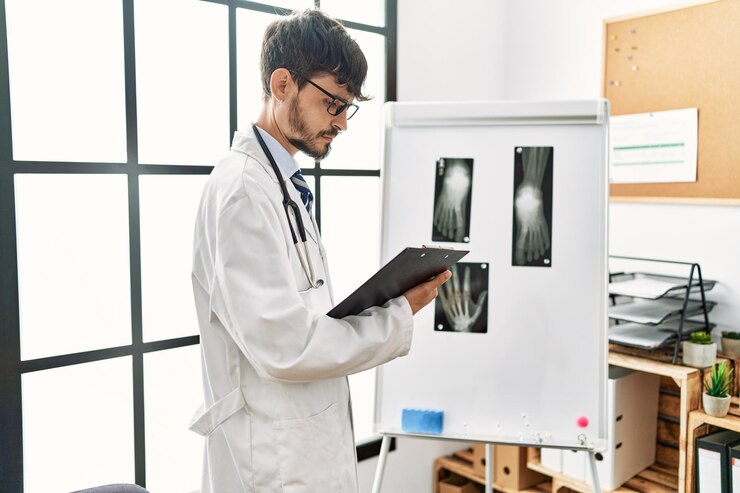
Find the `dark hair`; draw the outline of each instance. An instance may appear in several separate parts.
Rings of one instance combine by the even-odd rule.
[[[367,61],[358,44],[349,35],[345,29],[339,22],[317,9],[309,9],[274,21],[266,28],[262,45],[260,64],[264,98],[270,96],[270,77],[277,68],[285,68],[311,77],[321,73],[327,73],[335,76],[339,84],[347,84],[348,91],[359,101],[366,101],[370,97],[361,93],[367,72]],[[307,82],[293,75],[300,90]]]

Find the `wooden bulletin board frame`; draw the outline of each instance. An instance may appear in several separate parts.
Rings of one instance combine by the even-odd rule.
[[[669,9],[604,20],[604,61],[602,95],[611,102],[611,115],[618,115],[698,107],[699,123],[697,181],[692,183],[663,183],[611,184],[610,191],[611,201],[705,204],[718,205],[740,205],[740,40],[738,33],[740,22],[740,0],[711,0],[686,4]]]

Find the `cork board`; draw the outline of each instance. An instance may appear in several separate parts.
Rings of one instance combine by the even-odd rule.
[[[611,200],[740,204],[740,34],[740,0],[719,0],[683,8],[627,18],[606,20],[604,28],[604,75],[602,93],[611,103],[611,115],[618,115],[697,107],[699,118],[697,181],[692,183],[611,184],[610,189]]]

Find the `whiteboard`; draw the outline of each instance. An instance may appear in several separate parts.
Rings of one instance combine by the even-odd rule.
[[[440,298],[415,315],[413,341],[409,355],[377,368],[374,430],[379,434],[425,436],[401,430],[402,409],[423,409],[444,411],[444,429],[436,438],[559,447],[604,447],[606,436],[607,326],[608,101],[600,100],[546,102],[386,103],[384,119],[382,258],[386,262],[406,246],[435,245],[471,250],[462,261],[470,269],[471,287],[465,293],[465,268],[459,264],[457,289],[447,292],[445,306]],[[544,180],[551,188],[539,194],[549,207],[548,253],[530,247],[533,237],[517,185],[539,149],[550,158]],[[456,208],[466,221],[465,228],[435,227],[444,209],[439,176],[456,183],[451,174],[456,165],[473,176],[467,195],[468,205]],[[459,300],[469,303],[468,319],[483,296],[482,287],[487,291],[475,324],[450,322],[460,319]],[[525,252],[531,252],[532,262],[527,264]]]

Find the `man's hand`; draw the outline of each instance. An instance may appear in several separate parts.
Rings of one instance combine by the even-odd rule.
[[[438,288],[444,283],[449,280],[452,274],[449,270],[447,270],[428,281],[418,285],[403,294],[407,298],[413,314],[415,314],[438,296]]]

